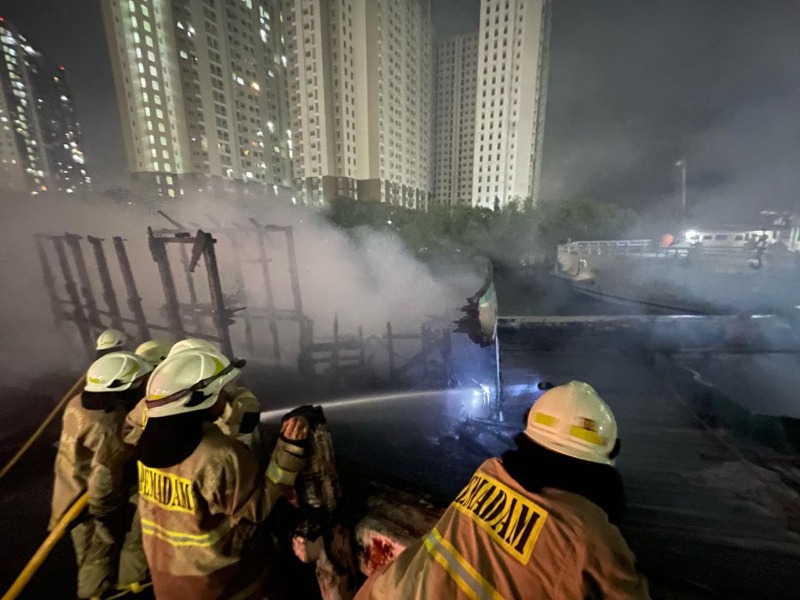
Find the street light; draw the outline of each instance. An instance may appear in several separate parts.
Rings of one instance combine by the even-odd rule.
[[[686,158],[683,158],[676,162],[675,166],[681,168],[681,178],[682,182],[681,195],[681,216],[683,228],[685,228],[686,222],[687,196],[687,163]]]

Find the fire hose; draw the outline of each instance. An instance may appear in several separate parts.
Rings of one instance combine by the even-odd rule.
[[[8,473],[24,454],[36,441],[69,401],[78,391],[84,383],[84,375],[82,375],[73,385],[70,389],[44,420],[37,430],[36,430],[19,450],[9,461],[0,472],[0,481]]]
[[[74,521],[78,519],[88,504],[88,493],[83,493],[63,516],[27,564],[8,590],[3,596],[1,600],[14,600],[18,597],[56,545],[68,530]]]

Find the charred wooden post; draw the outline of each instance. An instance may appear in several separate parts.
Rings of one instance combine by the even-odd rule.
[[[168,257],[165,239],[154,235],[152,228],[148,228],[148,241],[151,254],[158,268],[165,297],[165,308],[171,332],[176,340],[185,339],[186,333],[182,321],[177,293]]]
[[[298,272],[297,261],[292,226],[284,227],[286,239],[288,260],[290,279],[290,283],[292,291],[295,311],[299,315],[303,315],[303,307]]]
[[[334,382],[338,381],[339,375],[339,368],[340,364],[339,355],[339,329],[338,314],[336,314],[333,325],[333,343],[331,348],[330,371],[331,378]]]
[[[307,516],[295,535],[293,545],[299,558],[307,562],[315,561],[317,579],[323,600],[350,600],[356,592],[358,572],[355,556],[355,547],[351,529],[342,516],[342,493],[335,462],[332,440],[322,408],[306,406],[293,411],[288,416],[303,416],[309,421],[308,464],[297,480],[298,495],[301,507],[306,511]]]
[[[44,244],[44,240],[50,238],[40,234],[35,234],[34,239],[37,252],[42,269],[42,273],[44,278],[44,282],[56,326],[60,327],[61,323],[67,318],[61,301],[56,290],[54,274],[47,256]]]
[[[313,348],[313,320],[309,319],[300,319],[300,348],[298,356],[298,370],[301,375],[314,375]]]
[[[389,376],[390,380],[394,380],[396,375],[395,366],[394,341],[392,327],[391,322],[387,322],[387,346],[389,358]]]
[[[196,235],[189,268],[193,272],[201,256],[204,258],[208,280],[212,306],[212,319],[217,330],[221,349],[226,356],[234,357],[229,327],[232,322],[232,314],[225,304],[218,268],[214,246],[216,242],[212,235],[201,230]]]
[[[264,226],[260,225],[255,218],[251,218],[250,222],[255,226],[256,230],[260,259],[264,284],[268,326],[270,330],[273,340],[273,345],[274,357],[279,363],[281,359],[280,345],[278,333],[277,324],[274,317],[275,313],[275,303],[269,264],[270,260],[266,250],[265,234],[267,230]]]
[[[68,233],[63,236],[65,241],[72,251],[73,259],[80,284],[81,293],[82,293],[90,324],[98,329],[102,329],[104,326],[100,318],[99,312],[89,276],[81,243],[82,237],[75,234]]]
[[[189,268],[189,257],[185,246],[181,245],[179,250],[180,252],[181,263],[186,279],[190,302],[194,307],[198,302],[197,295],[191,271]],[[187,231],[187,229],[180,223],[173,219],[164,212],[159,209],[157,212],[180,231]]]
[[[65,290],[70,302],[73,306],[73,312],[72,317],[78,328],[87,356],[92,357],[95,353],[95,344],[90,325],[83,311],[77,287],[74,280],[64,246],[64,241],[62,237],[52,237],[52,239],[58,260],[65,282]]]
[[[104,249],[102,243],[105,240],[91,236],[86,236],[93,249],[103,292],[103,298],[109,313],[111,320],[112,327],[121,330],[124,328],[121,314],[112,281]]]
[[[149,328],[142,304],[142,299],[139,295],[138,290],[126,249],[123,238],[117,236],[113,238],[113,243],[128,296],[128,305],[137,326],[139,339],[144,340],[150,339],[150,332]]]
[[[235,230],[223,228],[220,222],[211,215],[207,215],[209,222],[227,237],[231,245],[232,251],[232,263],[237,286],[242,300],[247,308],[249,304],[242,265],[242,247],[241,238]],[[245,342],[250,356],[255,355],[255,349],[250,311],[244,310],[242,316],[244,323]],[[238,229],[238,227],[235,223],[232,225]]]
[[[361,369],[363,373],[366,366],[365,344],[363,333],[363,327],[359,324],[358,331],[358,342],[359,358],[358,356],[360,370]]]

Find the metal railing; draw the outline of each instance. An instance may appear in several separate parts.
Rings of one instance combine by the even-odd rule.
[[[662,248],[655,245],[652,240],[600,240],[596,241],[577,241],[559,245],[558,254],[568,254],[580,256],[591,255],[642,255],[662,257],[688,257],[690,252],[690,248]]]

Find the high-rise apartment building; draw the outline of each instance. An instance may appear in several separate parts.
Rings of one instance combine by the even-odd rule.
[[[286,0],[291,9],[286,18],[293,32],[289,54],[291,77],[289,102],[292,109],[292,128],[295,133],[294,180],[310,202],[323,202],[342,197],[379,201],[410,207],[426,207],[430,196],[432,172],[431,168],[433,75],[433,32],[430,0]]]
[[[537,199],[542,150],[548,74],[551,0],[481,0],[478,58],[472,196],[474,205],[488,208],[501,207],[512,201],[530,198]]]
[[[478,32],[443,39],[436,44],[435,111],[434,162],[433,197],[435,202],[447,205],[465,204],[471,205],[473,197],[473,170],[479,38]]]
[[[254,190],[271,189],[276,195],[281,187],[291,185],[292,134],[288,116],[284,18],[280,0],[103,0],[103,11],[130,172],[139,190],[174,197],[193,189],[230,189],[234,182]]]
[[[37,193],[49,191],[72,193],[89,188],[91,181],[86,171],[84,155],[80,145],[80,130],[75,115],[71,93],[65,80],[65,68],[51,65],[10,23],[0,17],[0,188],[11,191]]]

